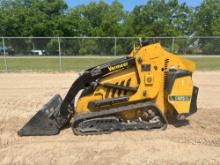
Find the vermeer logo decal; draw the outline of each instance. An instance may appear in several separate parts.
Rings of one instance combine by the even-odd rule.
[[[114,71],[128,66],[128,62],[127,62],[113,66],[110,66],[108,67],[109,71]]]

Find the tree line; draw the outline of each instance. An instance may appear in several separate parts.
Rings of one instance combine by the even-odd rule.
[[[220,0],[203,0],[200,6],[193,8],[189,6],[185,3],[181,3],[177,0],[148,0],[145,5],[136,5],[133,10],[129,12],[125,10],[120,2],[116,0],[109,4],[104,1],[92,2],[86,5],[82,5],[72,8],[67,5],[64,0],[0,0],[0,36],[40,36],[44,37],[49,36],[128,36],[143,36],[147,37],[156,36],[178,36],[191,35],[193,34],[199,36],[220,36]]]
[[[93,2],[85,5],[81,5],[73,8],[69,7],[64,0],[0,0],[0,36],[5,36],[40,37],[61,36],[66,37],[77,36],[100,37],[113,36],[111,37],[130,36],[150,37],[175,36],[220,36],[220,0],[203,0],[199,7],[193,8],[189,6],[185,3],[181,3],[177,0],[148,0],[145,5],[136,5],[132,11],[126,11],[123,6],[119,1],[115,0],[110,4],[106,3],[105,1]],[[95,49],[97,42],[89,41],[83,44],[88,46],[88,49]],[[213,44],[217,44],[215,40],[213,40],[214,43],[201,42],[199,43],[213,50]],[[106,42],[98,41],[101,46],[106,47]],[[50,41],[49,46],[53,48],[53,41]],[[88,50],[81,50],[81,52],[86,54]],[[126,45],[126,43],[122,43],[121,46]]]

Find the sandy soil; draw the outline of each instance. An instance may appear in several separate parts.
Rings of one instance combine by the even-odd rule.
[[[189,124],[181,127],[171,125],[164,131],[147,131],[117,132],[110,135],[88,136],[74,136],[71,129],[63,130],[59,135],[46,137],[18,137],[16,131],[31,117],[35,114],[38,109],[51,98],[54,94],[59,93],[64,96],[73,80],[76,78],[77,74],[72,73],[54,74],[25,73],[15,74],[0,74],[0,160],[0,164],[97,164],[185,164],[220,164],[220,72],[197,72],[194,77],[195,83],[200,89],[198,100],[199,109],[197,113],[189,118]]]

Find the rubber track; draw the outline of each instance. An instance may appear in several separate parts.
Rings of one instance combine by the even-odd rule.
[[[115,108],[93,112],[89,112],[84,114],[75,115],[73,121],[72,126],[73,132],[77,124],[83,120],[88,119],[110,115],[121,112],[124,112],[132,110],[137,109],[148,107],[156,107],[158,109],[156,105],[154,103],[150,102],[140,102],[138,103],[125,106],[123,106]],[[163,128],[166,128],[167,123],[165,119],[163,118],[161,114],[160,113],[160,117],[162,118],[164,124]],[[98,134],[100,134],[99,132]]]

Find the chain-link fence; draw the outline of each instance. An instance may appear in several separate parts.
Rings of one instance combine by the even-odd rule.
[[[220,37],[141,37],[143,38],[137,37],[43,37],[2,37],[0,41],[0,71],[34,71],[49,70],[47,71],[79,70],[81,69],[80,65],[86,65],[93,64],[93,61],[98,61],[105,56],[105,59],[110,58],[114,58],[114,56],[120,56],[128,54],[133,49],[134,45],[139,46],[141,40],[147,40],[150,42],[160,42],[163,47],[174,54],[191,55],[220,55]],[[78,59],[79,63],[75,64],[77,60],[75,60],[73,65],[71,58],[72,59]],[[80,58],[84,59],[85,63],[81,64],[80,63]],[[103,63],[103,60],[99,61]]]

